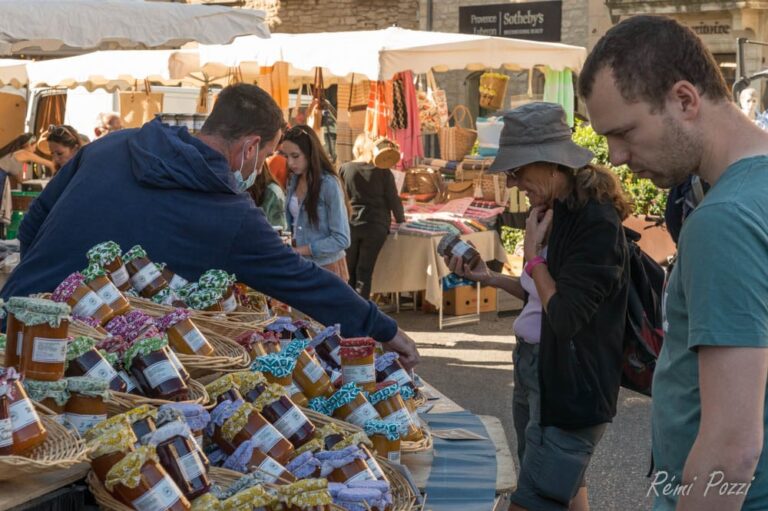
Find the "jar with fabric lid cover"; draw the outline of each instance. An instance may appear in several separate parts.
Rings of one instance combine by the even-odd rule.
[[[301,410],[287,395],[286,390],[278,385],[270,384],[254,403],[255,408],[261,411],[262,415],[275,426],[275,428],[297,448],[313,439],[316,428]]]
[[[124,364],[134,377],[142,390],[147,396],[159,399],[172,400],[185,400],[188,396],[189,388],[170,359],[166,351],[167,341],[162,338],[155,337],[142,339],[134,343],[126,352],[124,358]]]
[[[108,387],[109,383],[103,380],[87,377],[72,377],[67,379],[67,388],[70,394],[70,398],[65,405],[65,420],[70,425],[82,436],[90,429],[107,418],[107,406],[105,401],[109,396]]]
[[[294,357],[285,355],[281,352],[260,357],[254,360],[250,370],[260,372],[264,375],[268,382],[277,384],[283,386],[292,400],[300,406],[307,406],[309,401],[302,391],[293,380],[292,374],[296,366],[296,360]]]
[[[138,441],[135,435],[125,420],[120,423],[113,423],[109,429],[101,430],[101,434],[89,441],[89,455],[91,462],[91,467],[99,481],[104,483],[107,474],[113,466],[123,459],[127,454],[133,452]]]
[[[402,436],[404,440],[415,442],[423,440],[423,435],[419,427],[413,422],[410,412],[400,394],[400,388],[397,383],[388,381],[377,385],[377,391],[369,396],[369,400],[379,413],[384,421],[400,424],[402,428]]]
[[[131,306],[129,302],[122,293],[107,276],[105,269],[101,265],[91,264],[81,272],[84,278],[86,285],[98,295],[113,311],[113,316],[125,314],[131,310]]]
[[[373,444],[373,448],[376,454],[394,463],[400,463],[401,443],[401,425],[395,422],[372,420],[365,424],[364,432],[370,439]]]
[[[41,421],[37,412],[19,380],[20,376],[13,368],[6,368],[0,375],[0,396],[5,396],[12,431],[12,445],[11,454],[20,455],[27,453],[45,442],[48,433]],[[7,430],[4,434],[4,443],[7,443]]]
[[[217,419],[219,415],[229,415],[214,429],[213,440],[228,454],[233,454],[239,446],[245,442],[251,442],[254,446],[280,463],[286,463],[293,453],[294,447],[279,430],[275,427],[250,403],[239,403],[223,402],[212,413],[212,420]]]
[[[168,286],[168,284],[155,264],[148,258],[145,250],[140,245],[136,245],[126,252],[122,257],[129,275],[131,284],[134,290],[141,296],[147,298],[151,298],[160,291]]]
[[[225,400],[236,401],[244,399],[239,390],[239,387],[232,374],[225,374],[207,385],[206,386],[206,392],[211,400],[219,403]]]
[[[238,304],[234,286],[237,278],[234,274],[230,274],[223,270],[215,269],[211,269],[202,274],[198,280],[198,284],[201,289],[209,289],[216,290],[219,297],[218,302],[218,306],[208,310],[220,310],[225,313],[234,312],[237,308]]]
[[[65,303],[70,306],[73,315],[81,317],[90,317],[96,320],[100,325],[104,325],[116,315],[114,310],[92,289],[86,284],[84,276],[80,272],[75,272],[62,281],[56,288],[51,295],[51,299],[56,302]]]
[[[67,350],[67,367],[64,375],[71,377],[84,376],[103,380],[107,382],[110,390],[121,392],[125,391],[127,387],[126,383],[120,377],[110,361],[100,352],[95,348],[96,340],[86,336],[78,336],[70,341]]]
[[[64,408],[69,398],[69,393],[67,389],[67,383],[65,379],[54,381],[41,381],[25,379],[23,385],[30,399],[39,403],[54,413],[53,419],[62,424],[64,423]]]
[[[17,301],[18,307],[15,314],[16,319],[24,324],[22,341],[21,364],[21,370],[27,378],[44,381],[53,381],[61,379],[64,375],[66,359],[70,307],[66,304],[38,298],[24,298]]]
[[[314,351],[309,345],[309,340],[301,339],[294,340],[283,350],[282,354],[286,356],[293,356],[296,360],[296,365],[292,375],[294,380],[302,390],[304,395],[309,399],[321,396],[328,397],[335,391],[333,384],[323,368],[314,356]]]
[[[120,291],[126,291],[132,288],[128,272],[121,257],[122,250],[120,246],[113,241],[106,241],[91,248],[86,254],[90,264],[96,264],[106,269],[110,279]]]
[[[381,419],[380,415],[357,386],[353,383],[347,383],[340,388],[337,392],[333,394],[329,400],[328,406],[332,410],[333,416],[344,421],[354,424],[362,428],[369,419]]]
[[[188,355],[209,356],[214,355],[214,348],[192,320],[190,311],[184,309],[178,308],[159,319],[157,323],[161,331],[165,332],[168,338],[170,346],[179,353]]]
[[[328,489],[328,481],[324,479],[305,479],[291,484],[278,486],[276,490],[279,500],[287,511],[331,511],[333,501]]]
[[[231,373],[231,378],[235,381],[239,388],[241,394],[246,402],[253,403],[264,391],[267,387],[268,383],[264,375],[260,372],[244,371]]]
[[[341,347],[339,352],[342,362],[342,378],[344,384],[350,383],[354,383],[360,386],[365,390],[373,393],[376,389],[376,380],[374,359],[375,341],[370,338],[347,338],[340,341]]]

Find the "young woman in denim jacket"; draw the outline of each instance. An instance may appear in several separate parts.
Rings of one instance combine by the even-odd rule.
[[[312,129],[300,124],[286,131],[280,149],[281,154],[285,156],[290,174],[288,185],[286,206],[288,226],[292,233],[295,250],[304,257],[348,280],[348,272],[345,258],[350,242],[349,215],[347,203],[339,177],[323,148],[320,141]]]

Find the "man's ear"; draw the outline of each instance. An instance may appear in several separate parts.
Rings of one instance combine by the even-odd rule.
[[[258,149],[260,149],[261,136],[257,135],[251,138],[247,143],[249,144],[246,157],[248,160],[256,155]]]
[[[683,120],[693,120],[698,117],[702,104],[702,98],[698,90],[693,84],[686,80],[682,80],[675,83],[670,89],[667,95],[667,109],[671,108],[673,113],[680,117]]]

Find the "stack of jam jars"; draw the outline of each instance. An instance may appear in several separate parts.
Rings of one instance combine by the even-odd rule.
[[[374,361],[375,353],[375,340],[368,338],[350,338],[341,340],[339,354],[341,359],[343,384],[353,383],[358,385],[368,392],[374,392],[376,389],[376,377]]]

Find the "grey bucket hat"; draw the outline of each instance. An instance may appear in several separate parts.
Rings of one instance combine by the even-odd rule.
[[[498,153],[488,171],[493,172],[501,172],[519,168],[530,163],[541,162],[555,163],[575,169],[587,165],[593,158],[593,153],[573,142],[571,138],[571,130],[567,124],[565,112],[558,103],[533,102],[503,113],[504,125],[500,136]]]

